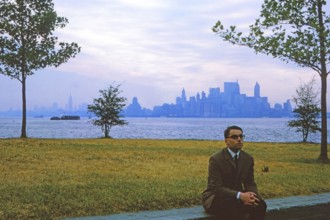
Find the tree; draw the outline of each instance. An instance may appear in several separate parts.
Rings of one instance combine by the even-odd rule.
[[[100,97],[93,100],[93,104],[88,105],[88,111],[94,113],[99,119],[93,119],[93,124],[96,126],[100,126],[104,134],[104,138],[110,138],[109,134],[112,127],[117,125],[122,126],[129,123],[124,120],[120,119],[122,111],[125,106],[126,98],[119,96],[122,91],[119,89],[120,85],[110,85],[108,89],[101,90],[99,91],[101,95]]]
[[[17,80],[22,84],[22,119],[21,138],[27,138],[26,125],[26,83],[27,77],[34,74],[37,70],[45,68],[48,66],[53,66],[57,67],[61,64],[66,62],[69,58],[73,57],[80,52],[80,47],[75,43],[70,43],[58,42],[58,38],[52,34],[56,28],[64,28],[68,22],[67,18],[57,16],[57,14],[54,10],[54,6],[51,0],[0,0],[0,73]]]
[[[226,30],[219,20],[214,26],[213,30],[220,38],[233,44],[244,46],[254,49],[256,53],[263,53],[280,59],[285,62],[293,62],[303,67],[308,67],[319,73],[321,80],[321,115],[322,119],[321,144],[321,148],[319,158],[322,162],[328,161],[327,150],[327,106],[326,102],[327,84],[327,77],[329,73],[327,69],[330,59],[330,18],[323,9],[326,4],[326,0],[264,0],[260,16],[249,28],[249,33],[245,34],[236,30],[236,26],[231,26]]]
[[[311,81],[307,83],[302,83],[296,90],[296,96],[293,97],[293,101],[296,105],[296,107],[293,111],[295,115],[296,120],[291,120],[288,122],[288,126],[297,128],[296,131],[302,133],[303,142],[307,142],[308,136],[311,133],[315,133],[321,130],[319,126],[320,123],[317,119],[321,111],[321,110],[318,106],[318,97],[319,93],[315,89],[315,78],[313,77]]]

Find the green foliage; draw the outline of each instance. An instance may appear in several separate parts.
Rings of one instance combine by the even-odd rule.
[[[322,5],[326,5],[326,1],[280,0],[265,0],[262,6],[260,18],[256,20],[254,24],[250,25],[250,30],[249,34],[245,35],[237,31],[235,26],[231,26],[227,30],[219,20],[212,29],[222,39],[231,43],[250,47],[258,53],[263,53],[277,57],[287,62],[292,61],[302,66],[308,66],[321,73],[321,59],[330,60],[330,40],[326,40],[330,38],[330,17],[325,15],[325,13],[322,9]],[[319,56],[322,50],[326,56]]]
[[[52,0],[2,0],[0,3],[0,73],[20,81],[22,85],[22,124],[21,137],[26,139],[26,78],[35,73],[36,70],[42,69],[48,66],[53,66],[57,67],[71,58],[80,52],[80,47],[75,43],[58,42],[58,38],[53,35],[53,31],[58,28],[64,28],[69,21],[63,17],[58,17],[53,5]]]
[[[322,120],[320,161],[328,161],[327,150],[327,103],[326,105],[327,78],[328,74],[327,65],[330,61],[330,16],[326,14],[323,8],[328,3],[324,0],[264,0],[260,14],[260,18],[256,19],[254,24],[250,25],[249,29],[249,33],[242,34],[242,32],[237,31],[235,26],[230,26],[227,30],[219,20],[212,29],[221,39],[230,43],[251,48],[257,53],[263,53],[279,59],[285,62],[293,62],[303,67],[307,67],[311,68],[319,74],[321,78],[321,114]]]
[[[314,89],[315,83],[314,77],[310,82],[306,83],[302,83],[296,90],[296,95],[293,99],[296,105],[296,107],[293,112],[295,113],[296,120],[291,120],[287,123],[289,127],[295,127],[297,128],[296,132],[302,132],[303,142],[306,142],[310,133],[315,133],[321,130],[319,126],[319,122],[317,119],[321,111],[317,104],[318,92]]]
[[[54,6],[51,0],[10,0],[5,0],[0,2],[0,63],[0,73],[21,81],[26,77],[33,74],[35,70],[41,69],[50,66],[58,66],[77,54],[81,48],[75,43],[58,42],[58,38],[53,35],[53,31],[58,28],[64,28],[68,22],[67,18],[57,16],[57,14],[54,10]]]
[[[110,129],[114,126],[122,126],[128,123],[121,119],[121,114],[125,106],[126,98],[119,96],[122,91],[119,89],[120,85],[111,85],[108,89],[100,90],[101,97],[93,99],[93,104],[88,105],[88,111],[93,113],[99,118],[92,121],[95,126],[100,126],[104,134],[105,138],[109,138]]]
[[[319,126],[319,120],[318,122],[317,118],[319,115],[320,109],[316,106],[312,105],[308,105],[306,106],[300,106],[295,109],[294,108],[295,117],[299,119],[295,120],[292,120],[288,122],[288,126],[291,127],[295,127],[298,129],[295,131],[303,133],[302,134],[303,140],[303,142],[307,142],[308,136],[311,133],[315,133],[321,130]]]

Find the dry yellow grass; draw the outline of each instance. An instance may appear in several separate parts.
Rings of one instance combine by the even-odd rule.
[[[97,139],[0,139],[0,219],[7,219],[54,219],[75,216],[106,215],[122,212],[183,207],[200,204],[200,194],[206,185],[208,157],[224,145],[222,141],[173,140]],[[287,143],[245,143],[245,150],[255,157],[255,175],[261,194],[266,198],[317,193],[330,191],[330,164],[321,164],[316,162],[319,152],[319,145],[315,144]],[[261,172],[264,166],[269,167],[269,172]]]

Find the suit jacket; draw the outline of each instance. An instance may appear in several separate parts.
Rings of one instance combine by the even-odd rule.
[[[258,193],[257,187],[254,178],[254,160],[252,156],[242,150],[240,152],[238,162],[238,167],[236,171],[236,165],[227,148],[224,148],[211,156],[209,160],[208,173],[208,180],[207,187],[204,191],[202,195],[202,199],[203,205],[206,211],[210,208],[213,200],[216,195],[219,199],[224,198],[236,198],[238,192],[249,191],[253,192]]]

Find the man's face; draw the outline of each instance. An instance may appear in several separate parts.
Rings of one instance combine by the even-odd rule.
[[[225,138],[225,142],[228,148],[229,147],[233,152],[237,152],[242,149],[243,145],[243,134],[241,130],[231,129],[227,138]]]

